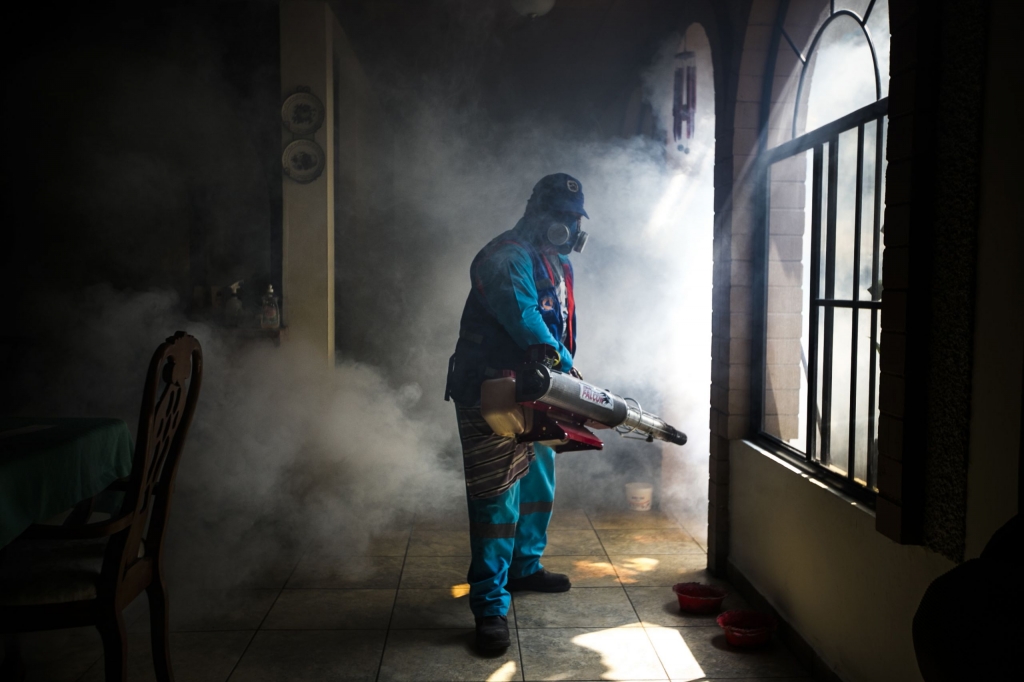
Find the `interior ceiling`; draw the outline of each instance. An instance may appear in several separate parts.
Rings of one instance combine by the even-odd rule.
[[[532,19],[517,14],[507,0],[484,2],[465,0],[370,0],[336,1],[333,6],[366,70],[386,101],[388,87],[414,87],[427,83],[452,88],[448,94],[477,102],[498,118],[516,115],[525,106],[536,112],[592,121],[607,104],[629,92],[637,85],[639,72],[650,60],[664,39],[681,28],[678,21],[687,3],[670,0],[557,0],[549,15]]]

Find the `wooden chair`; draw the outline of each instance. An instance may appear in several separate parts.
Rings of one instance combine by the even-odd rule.
[[[127,680],[127,639],[123,610],[145,589],[149,600],[153,656],[157,681],[172,682],[168,643],[168,596],[162,570],[163,545],[176,472],[200,391],[202,375],[202,350],[196,338],[179,331],[155,350],[146,378],[131,475],[111,486],[125,493],[119,512],[108,520],[78,525],[34,526],[8,547],[0,567],[0,634],[96,625],[102,638],[107,682]],[[11,679],[21,668],[16,646],[12,646],[13,636],[8,636],[8,650],[0,678]]]

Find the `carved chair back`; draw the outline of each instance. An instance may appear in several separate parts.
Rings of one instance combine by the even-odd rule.
[[[193,336],[179,331],[158,347],[153,356],[148,370],[143,396],[131,473],[121,508],[120,515],[133,515],[132,523],[125,531],[112,537],[107,547],[105,561],[105,588],[117,593],[119,586],[133,566],[143,558],[152,563],[155,570],[159,571],[164,537],[176,472],[200,392],[203,366],[201,345]],[[117,566],[116,573],[108,569]]]

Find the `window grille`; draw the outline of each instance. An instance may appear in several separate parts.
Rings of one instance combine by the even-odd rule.
[[[877,445],[882,233],[885,152],[888,100],[883,94],[879,52],[866,25],[876,4],[870,1],[863,16],[831,4],[828,16],[810,40],[807,55],[801,54],[780,21],[776,28],[775,45],[784,40],[798,56],[800,70],[791,128],[793,139],[760,153],[757,201],[761,230],[755,242],[755,340],[752,356],[752,409],[759,439],[857,497],[872,503],[877,484]],[[842,17],[856,21],[867,40],[874,72],[874,101],[801,136],[795,136],[810,63],[828,26]],[[768,109],[762,111],[762,125],[767,126]]]

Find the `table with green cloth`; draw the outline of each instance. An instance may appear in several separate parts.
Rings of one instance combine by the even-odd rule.
[[[44,521],[101,492],[117,479],[127,476],[131,472],[133,447],[130,433],[124,421],[110,418],[54,418],[0,417],[0,547],[7,545],[33,523]]]

